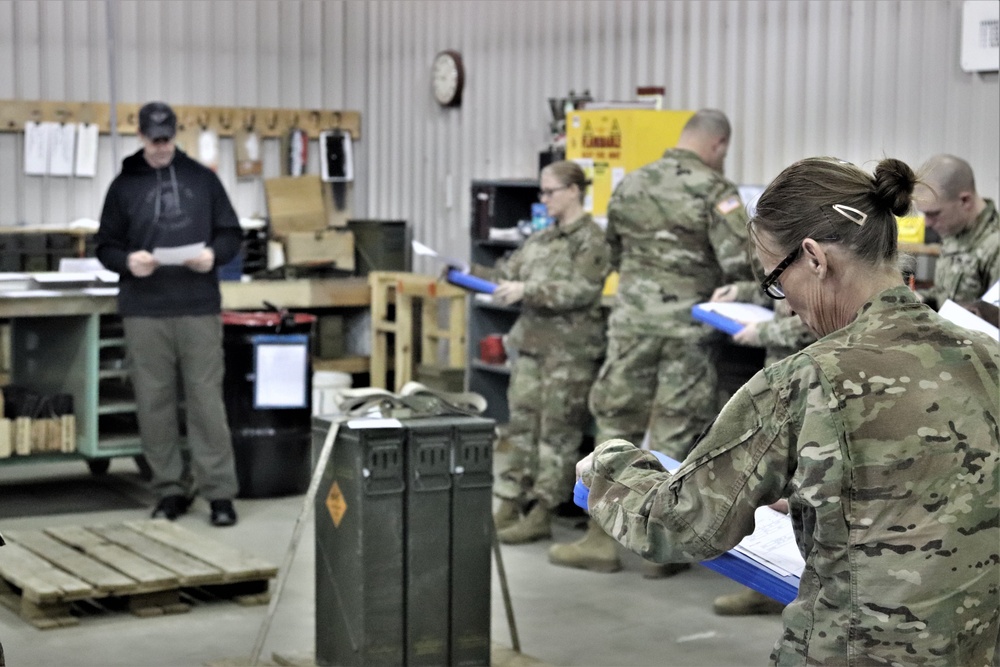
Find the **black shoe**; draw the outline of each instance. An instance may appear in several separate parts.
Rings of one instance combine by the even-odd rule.
[[[227,499],[213,500],[210,502],[211,512],[211,524],[218,527],[233,526],[237,521],[237,515],[235,509],[231,500]]]
[[[169,495],[160,499],[152,514],[152,518],[165,518],[172,521],[186,513],[190,504],[190,499],[182,495]]]

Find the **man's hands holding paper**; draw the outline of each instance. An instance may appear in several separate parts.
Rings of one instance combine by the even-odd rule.
[[[493,294],[493,300],[503,305],[510,305],[519,302],[524,298],[525,283],[520,281],[507,281],[501,280]]]
[[[183,265],[198,273],[206,273],[214,267],[215,262],[215,258],[213,249],[205,246],[197,256],[184,261]]]
[[[141,250],[128,254],[127,263],[130,272],[135,276],[140,278],[147,277],[159,266],[159,263],[149,251]]]
[[[155,249],[153,253],[143,250],[133,252],[128,255],[127,264],[130,272],[135,276],[140,278],[149,277],[160,265],[182,265],[198,273],[206,273],[213,269],[215,264],[214,251],[209,247],[201,244],[177,248]]]

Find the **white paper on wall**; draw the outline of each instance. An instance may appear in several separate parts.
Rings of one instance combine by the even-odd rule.
[[[96,177],[99,133],[99,126],[93,123],[79,124],[77,135],[75,170],[76,177]]]
[[[74,154],[76,139],[76,123],[71,123],[58,124],[51,130],[49,146],[49,174],[55,176],[72,176],[74,171]]]
[[[49,140],[51,127],[57,125],[56,123],[37,123],[29,120],[25,123],[24,140],[24,171],[26,175],[44,175],[48,173]]]

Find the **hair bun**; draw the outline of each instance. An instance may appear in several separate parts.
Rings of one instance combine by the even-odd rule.
[[[897,216],[903,216],[910,212],[912,204],[912,194],[917,181],[915,173],[905,162],[897,159],[887,158],[879,162],[874,172],[875,188],[873,195],[875,205],[882,210],[888,210]]]

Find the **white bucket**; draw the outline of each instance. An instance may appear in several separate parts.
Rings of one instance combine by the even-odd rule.
[[[313,415],[337,414],[341,390],[352,388],[352,376],[347,373],[336,371],[317,371],[313,373],[312,390]]]

